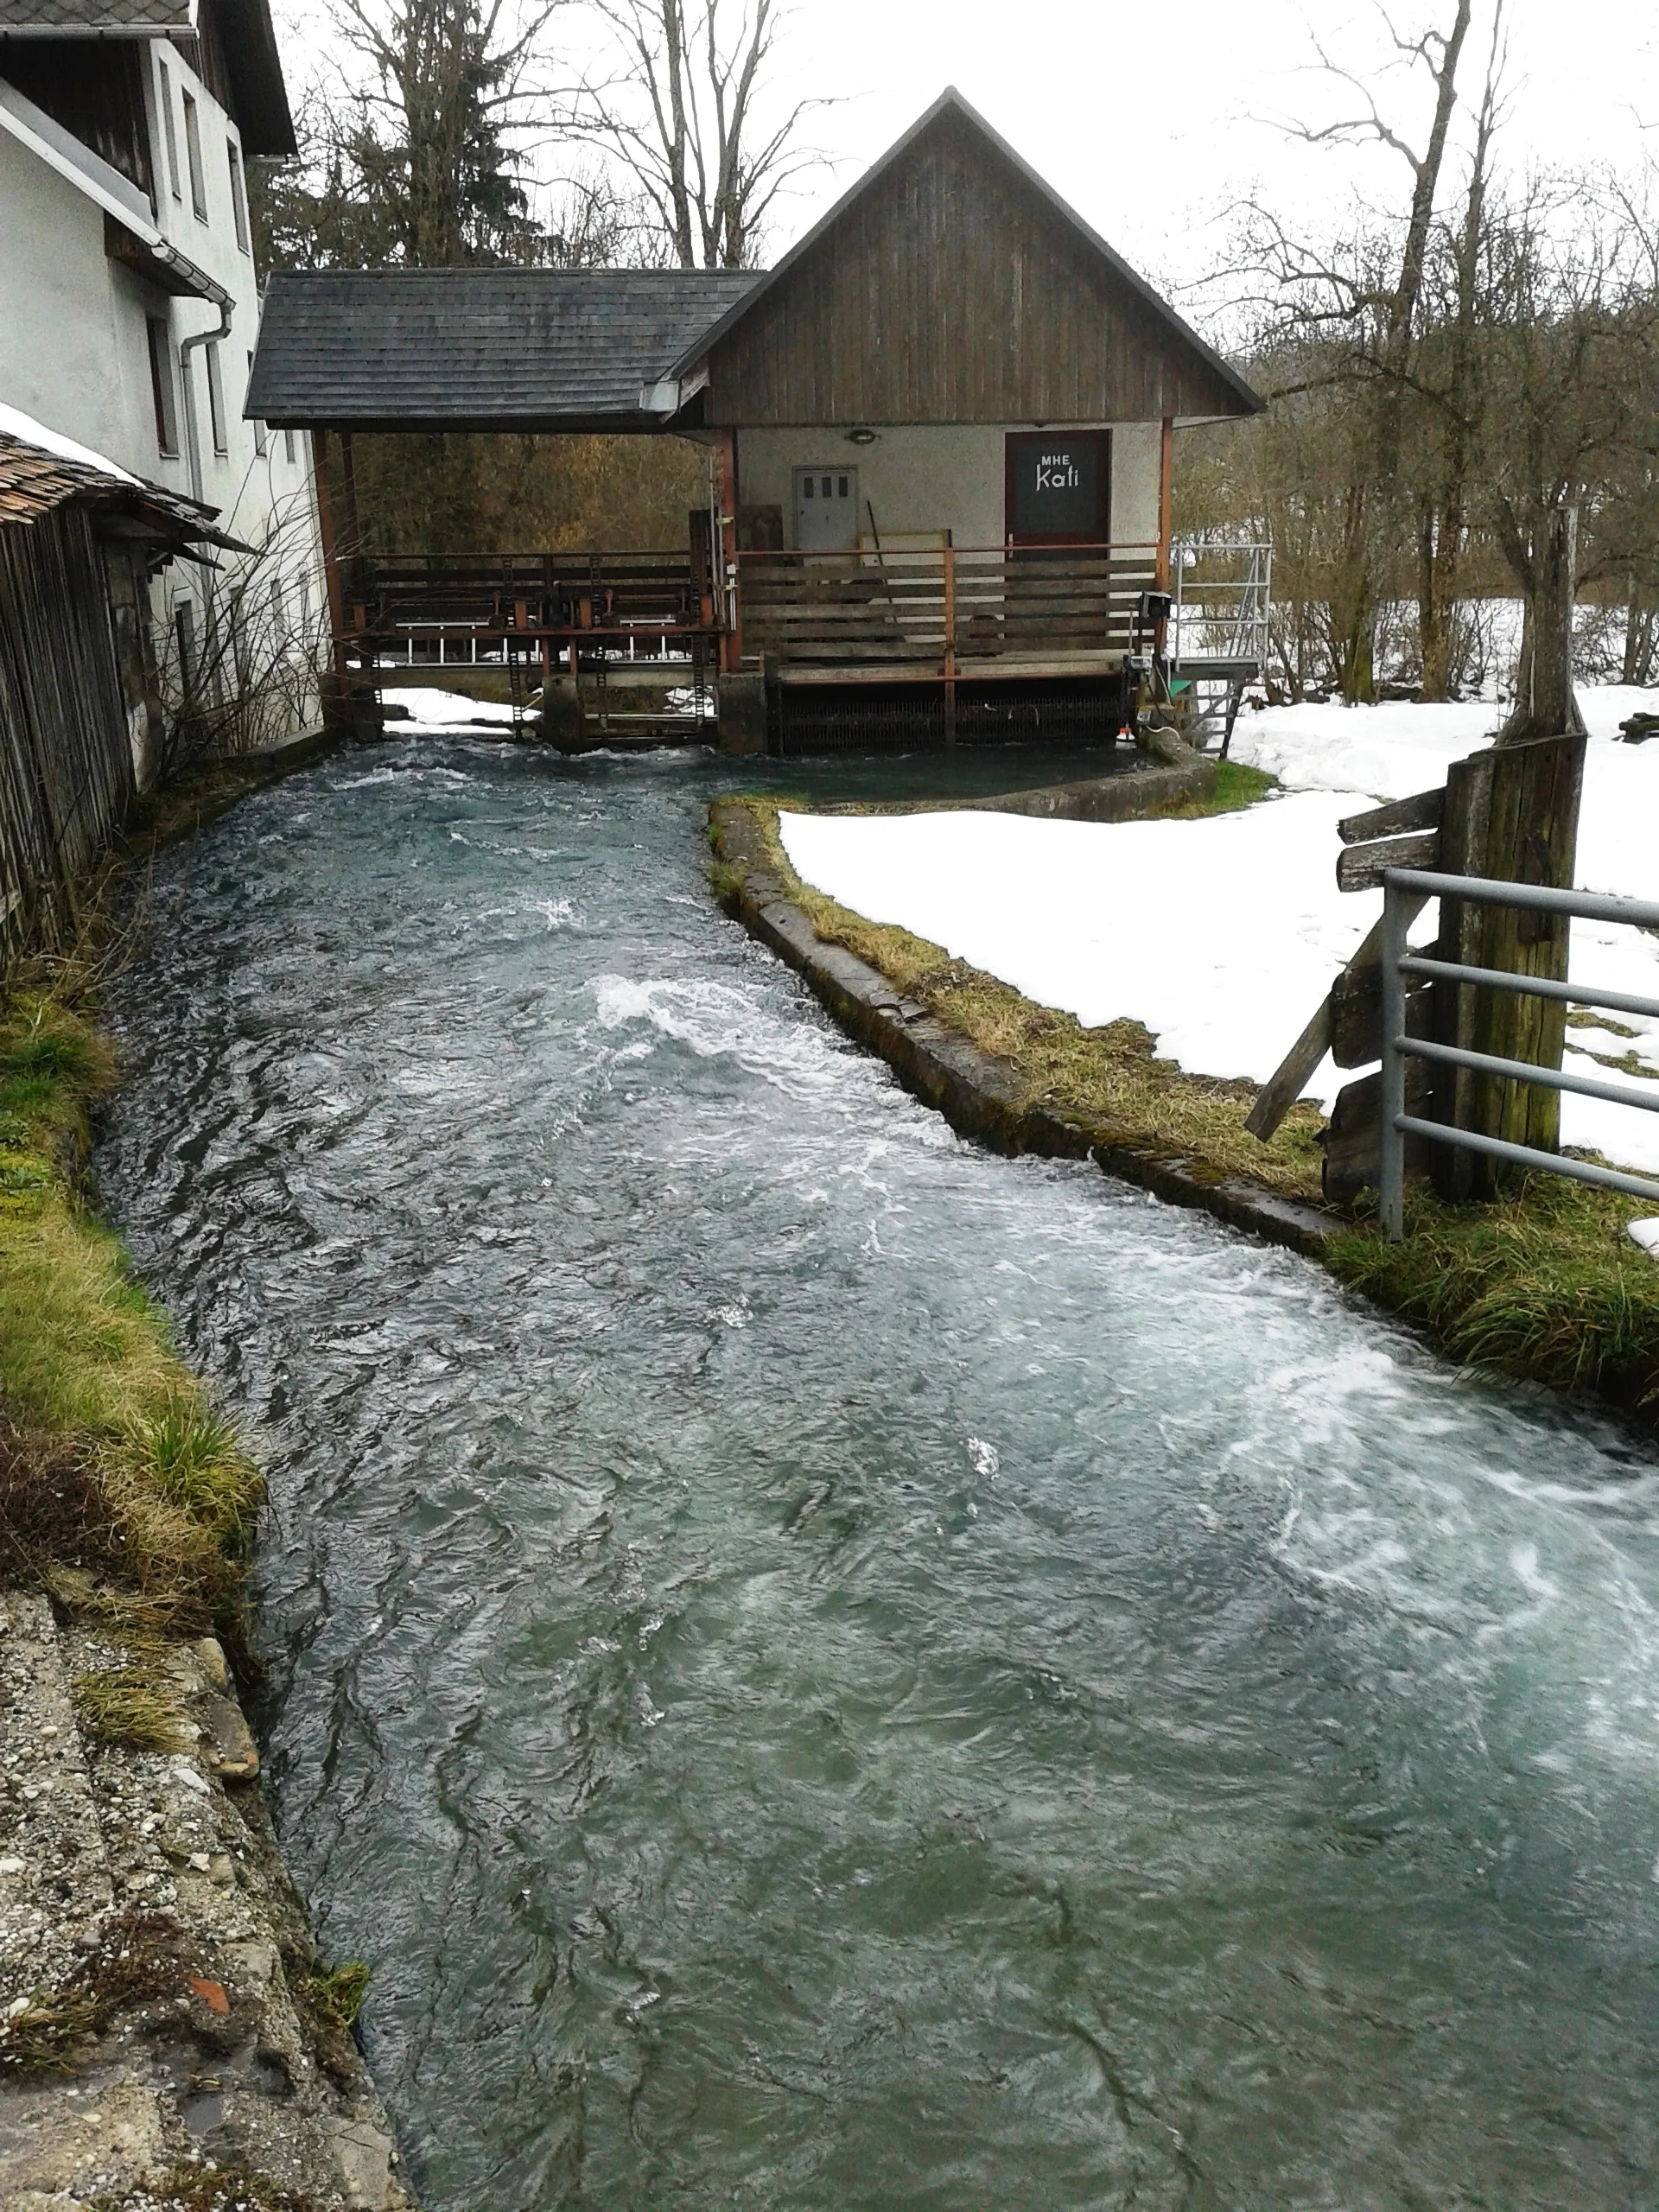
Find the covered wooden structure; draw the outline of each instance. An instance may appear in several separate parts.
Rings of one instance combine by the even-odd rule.
[[[161,748],[162,707],[151,649],[148,582],[154,570],[176,556],[231,542],[213,528],[213,512],[59,442],[48,446],[0,426],[0,955],[68,935],[74,918],[77,884],[92,869],[153,775]]]
[[[684,555],[391,563],[365,558],[348,511],[330,564],[341,670],[368,669],[410,627],[500,639],[503,652],[575,678],[650,632],[664,646],[718,658],[722,744],[855,742],[884,731],[944,741],[1065,721],[1115,732],[1143,661],[1162,648],[1176,428],[1249,414],[1262,404],[1247,386],[954,91],[949,91],[770,272],[471,270],[290,273],[272,278],[247,404],[251,414],[346,441],[360,430],[620,431],[695,439],[711,456],[709,512],[693,518]]]

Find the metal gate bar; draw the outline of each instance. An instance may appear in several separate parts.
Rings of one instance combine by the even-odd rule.
[[[1659,1098],[1623,1086],[1406,1035],[1405,976],[1416,975],[1610,1010],[1659,1017],[1659,1001],[1549,979],[1516,975],[1409,953],[1406,932],[1427,895],[1659,930],[1659,903],[1421,870],[1389,869],[1383,877],[1385,899],[1382,932],[1382,1058],[1379,1184],[1380,1224],[1390,1243],[1402,1237],[1405,1140],[1408,1136],[1491,1157],[1649,1200],[1659,1201],[1659,1182],[1412,1116],[1405,1111],[1405,1065],[1408,1057],[1444,1064],[1659,1113]]]

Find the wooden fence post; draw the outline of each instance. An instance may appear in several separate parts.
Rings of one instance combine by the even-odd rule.
[[[1449,872],[1562,889],[1573,887],[1586,741],[1580,734],[1497,747],[1452,766],[1448,777],[1442,866]],[[1557,1070],[1562,1065],[1566,1005],[1465,984],[1435,984],[1433,1033],[1438,1041]],[[1567,976],[1569,936],[1567,918],[1447,899],[1442,902],[1440,958],[1557,981]],[[1437,1070],[1434,1118],[1466,1129],[1546,1151],[1560,1148],[1560,1093],[1466,1069]],[[1438,1145],[1433,1147],[1433,1179],[1442,1196],[1454,1199],[1489,1199],[1507,1172],[1498,1162]]]

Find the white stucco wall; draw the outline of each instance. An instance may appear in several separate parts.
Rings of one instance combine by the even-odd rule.
[[[139,474],[186,489],[179,471],[162,474],[157,467],[143,314],[116,285],[117,271],[104,252],[104,214],[95,204],[9,135],[0,135],[0,398]]]
[[[740,429],[738,438],[739,498],[743,505],[777,505],[783,509],[786,537],[791,529],[795,468],[858,469],[861,526],[868,530],[868,502],[883,540],[949,530],[957,548],[998,548],[1005,537],[1006,432],[1034,428],[1032,424],[959,426],[890,426],[877,429],[873,444],[854,446],[842,430],[791,426]],[[1155,422],[1102,426],[1112,429],[1112,536],[1119,543],[1153,542],[1158,537],[1160,427]]]
[[[224,404],[224,451],[215,449],[204,347],[180,352],[185,338],[218,327],[219,308],[196,297],[170,297],[105,251],[105,214],[96,201],[11,134],[0,130],[0,398],[143,478],[217,508],[221,527],[256,549],[277,537],[287,602],[296,610],[302,594],[315,612],[326,604],[308,440],[271,433],[261,454],[254,425],[241,417],[260,304],[252,257],[238,241],[228,147],[238,137],[234,125],[174,45],[156,41],[146,52],[156,227],[232,297],[232,329],[219,346]],[[162,452],[157,439],[146,318],[165,321],[175,381],[177,452]],[[151,588],[154,631],[164,645],[180,601],[194,605],[200,636],[205,572],[175,561]],[[195,215],[189,179],[182,95],[196,100],[207,219]],[[165,68],[181,188],[174,194],[160,107]]]

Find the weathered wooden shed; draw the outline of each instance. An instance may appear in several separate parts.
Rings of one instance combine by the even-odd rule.
[[[719,639],[723,742],[853,738],[887,725],[908,737],[1007,734],[1013,696],[1060,719],[1116,728],[1131,658],[1161,644],[1143,595],[1169,582],[1174,433],[1180,426],[1248,415],[1262,404],[1249,388],[955,91],[948,91],[770,272],[339,271],[272,279],[248,405],[270,421],[340,432],[408,429],[621,429],[697,439],[715,460],[710,523],[693,537],[659,617],[666,632]],[[600,569],[572,591],[548,561],[505,577],[497,607],[576,671],[610,611],[642,615],[638,577],[613,590]],[[341,580],[342,634],[369,640],[410,607],[416,578],[380,566]]]
[[[98,861],[156,768],[162,708],[150,650],[149,577],[155,569],[189,548],[225,543],[207,510],[59,442],[48,448],[0,425],[0,951],[63,937],[73,921],[76,884]]]

